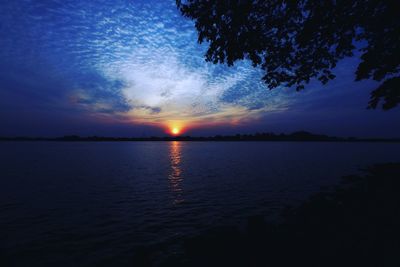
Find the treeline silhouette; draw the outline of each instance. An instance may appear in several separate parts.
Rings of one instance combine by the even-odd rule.
[[[298,131],[289,134],[279,133],[281,134],[269,133],[241,134],[231,135],[219,135],[204,137],[182,136],[169,136],[159,137],[155,136],[147,137],[113,137],[93,136],[83,137],[76,135],[71,135],[60,137],[51,138],[41,137],[0,137],[0,141],[93,141],[97,142],[104,141],[316,141],[339,142],[400,142],[400,138],[369,138],[347,137],[338,137],[312,133],[304,131]]]

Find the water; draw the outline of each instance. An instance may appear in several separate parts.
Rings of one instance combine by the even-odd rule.
[[[400,144],[370,143],[346,143],[252,142],[23,142],[0,142],[0,260],[11,266],[88,266],[106,262],[130,266],[130,261],[137,247],[160,245],[167,247],[180,241],[182,237],[194,235],[210,227],[225,224],[240,224],[250,215],[262,214],[273,221],[281,208],[288,204],[295,205],[320,188],[337,183],[342,175],[354,173],[370,164],[388,162],[400,162]]]

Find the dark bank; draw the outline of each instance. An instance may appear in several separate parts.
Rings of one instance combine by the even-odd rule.
[[[400,142],[400,138],[378,138],[380,137],[373,138],[351,137],[339,137],[322,134],[316,134],[305,131],[299,131],[288,134],[282,133],[278,134],[270,132],[268,133],[242,134],[231,135],[199,136],[166,136],[162,137],[158,136],[144,137],[115,137],[93,136],[83,137],[76,135],[68,135],[61,137],[50,138],[42,137],[0,137],[0,141],[80,141],[92,141],[94,142],[109,141],[117,142],[115,141],[281,141],[279,142],[285,141],[304,142],[309,141],[322,142]]]
[[[363,175],[352,175],[343,177],[341,184],[327,191],[314,194],[306,201],[299,206],[286,209],[282,215],[282,221],[278,223],[269,223],[265,221],[263,215],[248,217],[246,229],[242,230],[235,226],[228,226],[216,228],[192,238],[185,239],[182,253],[174,256],[170,256],[156,265],[163,266],[400,266],[400,260],[398,253],[400,246],[400,163],[369,166]],[[154,266],[155,262],[159,262],[157,250],[143,248],[140,252],[136,254],[135,263],[139,266]]]

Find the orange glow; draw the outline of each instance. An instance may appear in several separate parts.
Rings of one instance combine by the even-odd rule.
[[[183,123],[182,121],[178,121],[174,120],[176,121],[169,121],[165,122],[166,132],[171,135],[173,136],[177,136],[182,134],[186,128]]]
[[[171,132],[173,135],[177,135],[180,134],[181,130],[177,127],[173,127],[171,130]]]
[[[181,147],[184,145],[180,142],[176,141],[173,141],[169,143],[170,160],[171,172],[169,176],[169,179],[171,190],[173,194],[174,199],[173,203],[175,204],[179,204],[183,202],[184,202],[182,185],[183,179],[181,164],[182,157],[181,152]]]

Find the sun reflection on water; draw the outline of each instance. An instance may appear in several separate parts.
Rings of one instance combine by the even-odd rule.
[[[174,204],[178,204],[183,202],[184,201],[183,196],[183,190],[181,186],[183,179],[181,165],[181,160],[182,158],[181,153],[181,149],[182,143],[177,141],[171,141],[169,147],[169,151],[171,171],[169,175],[169,179],[171,190],[174,196]]]

